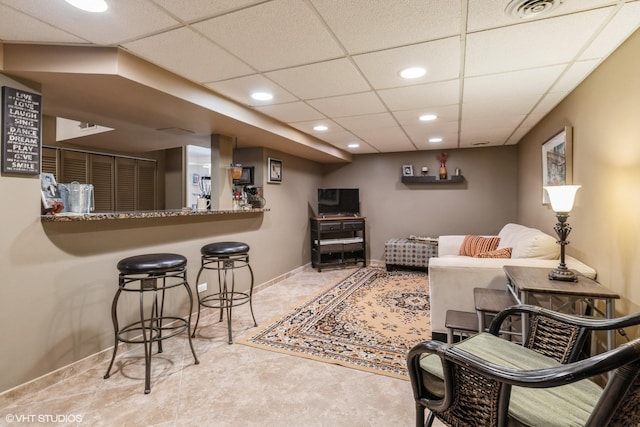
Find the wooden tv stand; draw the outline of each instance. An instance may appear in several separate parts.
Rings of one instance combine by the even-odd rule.
[[[322,267],[341,267],[356,264],[360,262],[366,267],[366,250],[365,217],[359,216],[322,216],[310,218],[311,230],[310,242],[312,267],[322,271]]]

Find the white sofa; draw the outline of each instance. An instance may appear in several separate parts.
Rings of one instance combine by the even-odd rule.
[[[464,241],[465,235],[450,235],[440,236],[438,240],[438,256],[429,260],[430,311],[432,333],[446,333],[445,318],[446,310],[455,310],[475,312],[473,289],[477,287],[486,288],[505,289],[506,279],[502,267],[508,265],[540,267],[552,269],[558,267],[560,250],[555,238],[539,230],[516,224],[506,224],[499,233],[500,241],[497,249],[511,247],[512,251],[511,258],[477,258],[459,255],[461,245]],[[596,270],[569,256],[564,257],[568,268],[579,272],[595,280]]]

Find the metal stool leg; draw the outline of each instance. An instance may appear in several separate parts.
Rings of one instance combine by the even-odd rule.
[[[118,348],[119,341],[118,336],[119,326],[117,316],[117,305],[121,291],[121,283],[119,283],[119,288],[116,293],[112,302],[112,307],[111,312],[114,329],[114,348],[111,360],[106,373],[103,378],[106,379],[110,377],[110,372],[113,366]]]
[[[152,341],[151,337],[153,325],[155,320],[154,318],[157,308],[157,296],[154,291],[153,300],[151,307],[151,312],[149,320],[149,326],[148,331],[151,336],[147,336],[147,330],[144,313],[144,292],[140,292],[139,299],[139,306],[141,327],[145,356],[145,386],[144,393],[146,394],[150,393],[151,356],[152,350]]]
[[[249,304],[250,310],[254,323],[254,327],[257,327],[258,325],[254,314],[252,302],[252,298],[254,283],[254,274],[252,269],[249,263],[248,256],[247,259],[247,266],[250,272],[251,280],[249,294]]]
[[[198,308],[196,321],[194,326],[192,334],[190,336],[195,339],[196,330],[200,319],[201,301],[200,292],[197,291],[196,294],[197,294],[198,302]],[[197,275],[196,282],[196,290],[199,283],[200,277],[205,267],[204,266],[204,258],[201,262],[201,267]],[[190,314],[192,310],[192,306],[190,309]],[[191,291],[189,288],[189,293],[191,293]]]
[[[196,355],[195,350],[193,346],[192,336],[190,331],[191,325],[191,316],[193,308],[193,295],[190,287],[186,279],[186,272],[185,270],[184,285],[188,294],[189,300],[189,308],[187,322],[188,322],[187,329],[187,334],[191,351],[194,358],[194,364],[199,364],[199,361]],[[195,327],[194,329],[194,335],[195,333]]]
[[[222,298],[222,305],[224,305],[226,309],[227,320],[228,338],[228,343],[231,344],[233,343],[232,332],[232,314],[233,302],[235,287],[235,270],[233,264],[234,261],[227,261],[224,265],[224,292]],[[228,277],[229,265],[231,265],[231,290],[229,293],[228,282]],[[221,310],[221,316],[222,314],[222,308]]]

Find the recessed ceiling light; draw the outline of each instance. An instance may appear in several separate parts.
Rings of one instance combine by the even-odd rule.
[[[89,12],[97,13],[104,12],[109,8],[105,0],[66,0],[66,2],[79,9]]]
[[[348,146],[348,148],[357,148],[359,147],[359,143],[349,143]]]
[[[436,119],[437,117],[437,115],[433,114],[427,114],[419,116],[419,120],[422,121],[431,121]]]
[[[328,126],[324,125],[317,125],[313,127],[314,130],[319,131],[324,131],[328,130]]]
[[[412,79],[421,77],[425,75],[426,74],[426,70],[424,68],[420,67],[410,67],[400,71],[399,75],[403,78],[408,79]]]
[[[432,137],[431,139],[430,137],[428,141],[431,143],[438,143],[443,141],[443,138],[439,137]]]
[[[265,92],[255,92],[251,94],[251,97],[255,100],[264,101],[268,101],[273,99],[273,95],[271,93]]]

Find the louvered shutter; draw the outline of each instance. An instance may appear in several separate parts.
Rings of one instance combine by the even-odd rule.
[[[61,176],[58,182],[67,184],[76,181],[79,183],[88,183],[88,154],[81,152],[62,150],[60,154],[61,156],[61,165],[60,172]]]
[[[116,211],[132,211],[136,209],[136,159],[122,158],[118,157],[116,160]]]
[[[137,194],[137,209],[142,210],[156,210],[156,161],[147,161],[138,159],[137,162],[138,177]]]
[[[58,182],[57,163],[57,150],[53,148],[42,147],[41,164],[41,173],[52,173]]]
[[[92,154],[89,159],[91,166],[91,182],[94,187],[94,194],[95,212],[110,212],[114,211],[114,168],[115,162],[113,156]]]

